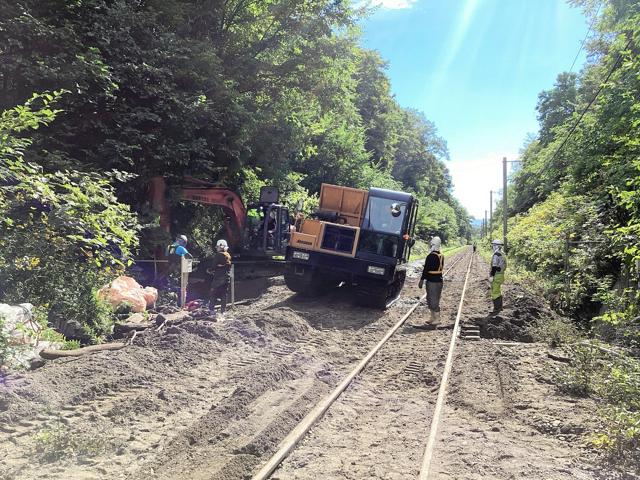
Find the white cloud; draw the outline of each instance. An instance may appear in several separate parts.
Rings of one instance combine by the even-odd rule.
[[[412,8],[412,6],[416,4],[418,0],[367,0],[369,1],[360,2],[360,6],[374,7],[378,7],[395,10]]]
[[[446,163],[451,174],[454,186],[453,192],[455,197],[460,201],[470,214],[476,218],[484,218],[484,210],[489,210],[490,200],[490,191],[493,190],[494,208],[498,201],[502,199],[502,159],[505,155],[509,161],[518,158],[518,154],[485,153],[473,158],[464,158]]]

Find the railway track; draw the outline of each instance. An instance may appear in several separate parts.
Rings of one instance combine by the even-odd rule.
[[[315,405],[281,442],[276,453],[252,476],[253,480],[276,478],[315,478],[340,476],[339,470],[349,461],[349,472],[359,478],[406,478],[412,476],[427,480],[453,356],[467,282],[474,255],[470,252],[459,256],[445,272],[444,313],[447,320],[439,328],[428,330],[409,328],[406,324],[424,302],[426,295],[422,295],[345,377],[332,392]],[[390,464],[386,462],[377,462],[377,450],[386,455],[396,453],[398,457],[394,463],[400,466],[396,474],[376,470],[376,464]],[[455,295],[461,290],[451,287],[462,285],[462,293]],[[371,445],[357,445],[362,439]],[[304,445],[297,448],[304,438]]]

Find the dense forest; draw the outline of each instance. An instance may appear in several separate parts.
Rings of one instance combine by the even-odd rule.
[[[255,180],[274,182],[287,193],[299,186],[314,194],[322,182],[361,187],[377,186],[412,190],[425,200],[426,209],[420,225],[422,235],[438,233],[448,239],[468,235],[467,215],[451,195],[451,180],[444,162],[448,156],[446,142],[437,135],[436,127],[419,112],[401,108],[393,98],[383,62],[377,53],[358,47],[357,20],[362,13],[351,9],[348,2],[300,1],[253,2],[239,1],[63,1],[3,2],[0,109],[8,109],[24,102],[33,92],[62,91],[55,107],[62,111],[48,127],[35,134],[26,158],[48,170],[107,171],[113,169],[137,174],[136,180],[120,187],[123,200],[132,205],[141,201],[140,188],[151,175],[163,175],[179,182],[186,173],[255,194]]]
[[[585,44],[589,58],[581,72],[560,72],[553,88],[539,93],[537,108],[539,131],[527,141],[521,152],[520,161],[510,179],[508,231],[509,253],[516,276],[540,289],[540,294],[550,299],[558,310],[573,318],[573,323],[541,323],[539,334],[552,345],[566,345],[571,352],[571,366],[559,371],[555,379],[562,389],[572,394],[593,396],[602,402],[598,415],[601,422],[600,433],[593,438],[593,444],[611,452],[616,459],[627,459],[637,466],[640,440],[640,364],[637,359],[640,351],[640,3],[630,0],[573,0],[573,4],[584,9],[592,27]],[[501,234],[497,227],[491,237]],[[504,215],[500,206],[498,216]]]
[[[276,184],[290,205],[303,198],[311,209],[322,182],[365,188],[375,186],[414,192],[422,201],[416,234],[422,238],[437,234],[450,243],[470,235],[469,215],[451,195],[451,179],[444,161],[448,159],[447,144],[423,113],[401,107],[392,94],[385,63],[376,52],[359,47],[358,21],[365,13],[345,1],[153,0],[0,0],[0,109],[5,111],[0,124],[3,186],[0,196],[1,227],[0,290],[8,301],[33,301],[63,315],[87,319],[98,334],[106,329],[90,292],[137,254],[143,257],[150,248],[170,241],[169,235],[158,231],[158,217],[148,208],[147,181],[158,174],[178,186],[186,174],[237,190],[247,203],[255,199],[261,185]],[[221,222],[215,209],[184,205],[173,230],[191,234],[193,248],[202,252],[211,251],[212,234]]]
[[[640,5],[633,1],[592,2],[581,0],[572,3],[583,7],[593,26],[593,31],[585,45],[588,50],[588,61],[580,73],[560,72],[552,89],[540,92],[537,108],[540,130],[523,147],[520,164],[511,178],[509,236],[512,255],[524,266],[546,280],[548,289],[558,307],[580,318],[590,318],[605,309],[610,312],[626,312],[623,317],[634,322],[638,314],[637,284],[640,255],[640,152],[639,148],[640,114],[640,63],[638,46],[640,35]],[[637,345],[639,340],[637,328],[632,328],[626,340]],[[616,323],[623,318],[616,315]]]

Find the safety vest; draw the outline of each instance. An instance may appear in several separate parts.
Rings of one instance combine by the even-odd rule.
[[[430,253],[432,253],[438,256],[439,261],[439,265],[438,270],[430,271],[426,273],[431,274],[438,275],[443,273],[444,257],[440,252],[434,251]]]

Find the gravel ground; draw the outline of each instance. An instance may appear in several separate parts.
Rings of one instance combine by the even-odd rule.
[[[220,322],[207,318],[185,320],[157,333],[151,329],[136,337],[133,346],[74,359],[51,360],[39,370],[5,378],[0,386],[0,479],[246,479],[262,465],[292,427],[321,400],[421,295],[415,286],[419,269],[413,267],[402,298],[386,313],[353,306],[350,291],[341,288],[316,300],[303,300],[289,291],[277,277],[259,299],[234,311],[231,319]],[[498,344],[504,340],[488,339],[473,343],[460,341],[433,467],[435,478],[613,478],[613,472],[590,463],[583,447],[593,408],[591,401],[558,396],[545,377],[546,347],[515,342],[515,348]],[[462,283],[463,261],[446,284],[443,296],[443,328],[425,331],[410,327],[426,319],[426,309],[422,306],[352,385],[278,471],[273,478],[414,478],[420,461],[441,372]],[[540,302],[507,287],[505,314],[482,329],[485,337],[519,338],[528,319],[550,314]],[[485,266],[475,261],[463,321],[484,315],[490,310]]]

